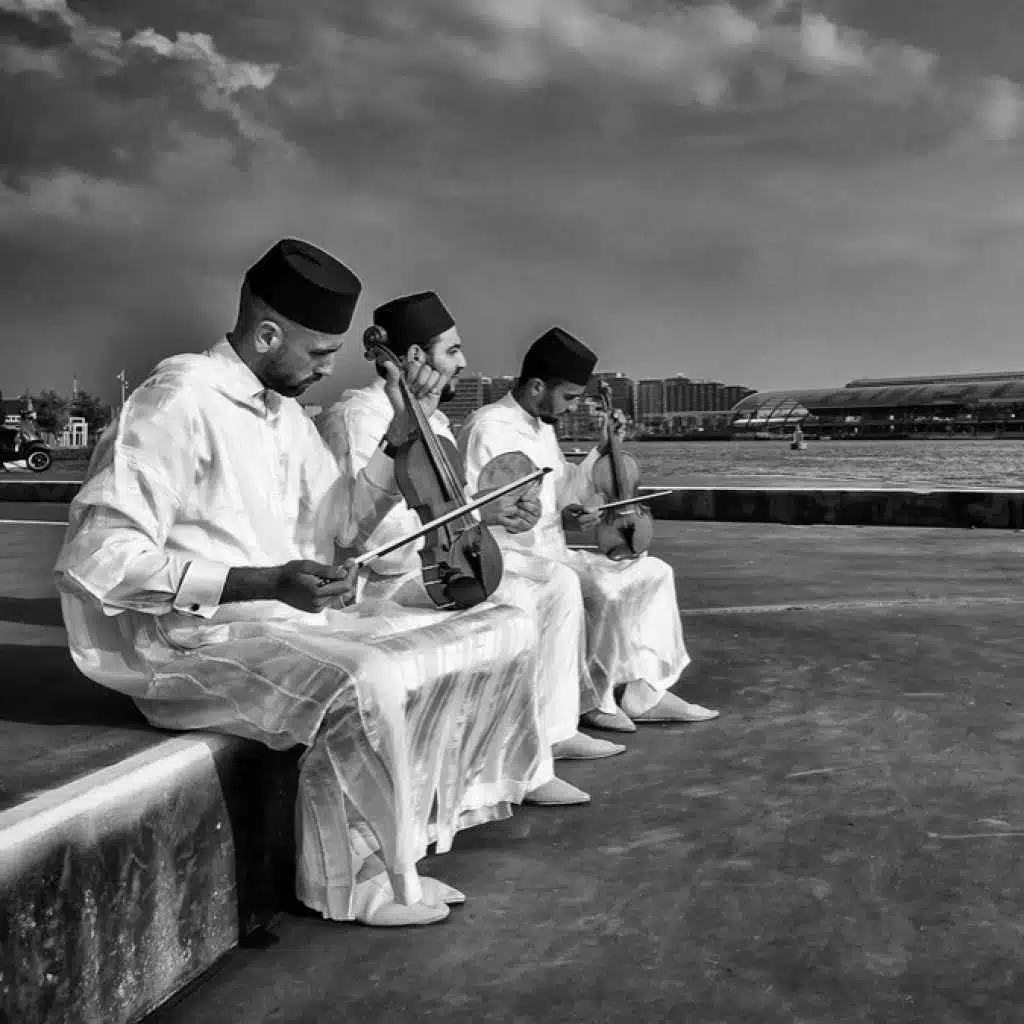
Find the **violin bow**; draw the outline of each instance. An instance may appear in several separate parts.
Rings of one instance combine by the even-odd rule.
[[[360,567],[399,548],[420,538],[429,532],[488,504],[519,488],[538,480],[552,471],[552,467],[545,467],[507,484],[481,497],[462,505],[423,525],[415,531],[401,538],[358,556],[353,561],[355,566]]]
[[[629,505],[643,503],[653,499],[659,497],[674,493],[674,489],[667,489],[650,493],[635,496],[635,497],[607,503],[596,508],[592,511],[599,512]]]

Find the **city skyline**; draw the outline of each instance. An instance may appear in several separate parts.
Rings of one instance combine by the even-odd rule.
[[[1024,57],[1015,43],[1024,29],[1024,6],[1013,0],[712,0],[517,0],[355,0],[343,5],[291,5],[279,0],[201,4],[194,0],[0,0],[0,74],[7,103],[0,113],[0,265],[3,269],[5,391],[66,389],[71,377],[105,401],[117,401],[121,368],[134,386],[164,355],[207,348],[232,325],[241,274],[279,235],[297,235],[323,245],[354,268],[366,286],[333,379],[309,396],[319,403],[372,378],[358,339],[375,305],[398,294],[436,288],[457,318],[474,371],[513,373],[531,340],[556,322],[589,342],[607,368],[627,366],[634,378],[668,376],[682,363],[691,378],[743,381],[761,390],[834,386],[852,378],[1007,370],[1018,365],[1018,324],[1024,314],[1024,183],[1018,170],[1024,127]]]

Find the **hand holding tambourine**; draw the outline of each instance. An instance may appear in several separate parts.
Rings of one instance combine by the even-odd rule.
[[[520,533],[532,529],[539,519],[541,512],[539,494],[541,483],[539,479],[523,487],[512,491],[505,498],[495,502],[480,512],[485,523],[490,526],[502,526],[510,533]],[[538,468],[526,454],[519,450],[499,455],[484,466],[479,476],[477,486],[477,496],[481,496],[531,473],[535,473]]]

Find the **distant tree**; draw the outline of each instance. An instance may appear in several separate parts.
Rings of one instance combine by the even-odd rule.
[[[60,434],[66,425],[69,414],[69,401],[52,389],[47,389],[31,399],[36,415],[36,421],[40,430],[49,433]]]
[[[84,391],[79,391],[78,395],[70,404],[69,411],[71,415],[83,417],[86,422],[90,436],[94,436],[100,432],[111,419],[111,408],[94,396]]]

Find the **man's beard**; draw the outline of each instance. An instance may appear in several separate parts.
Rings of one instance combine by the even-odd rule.
[[[553,415],[552,408],[552,404],[549,396],[545,396],[541,402],[538,411],[537,418],[547,425],[556,426],[559,420],[558,416]]]
[[[268,388],[285,397],[296,398],[302,395],[317,382],[316,378],[310,378],[303,381],[297,382],[286,382],[279,380],[267,382]]]
[[[450,402],[457,395],[457,381],[453,377],[444,387],[439,398],[439,404]]]

